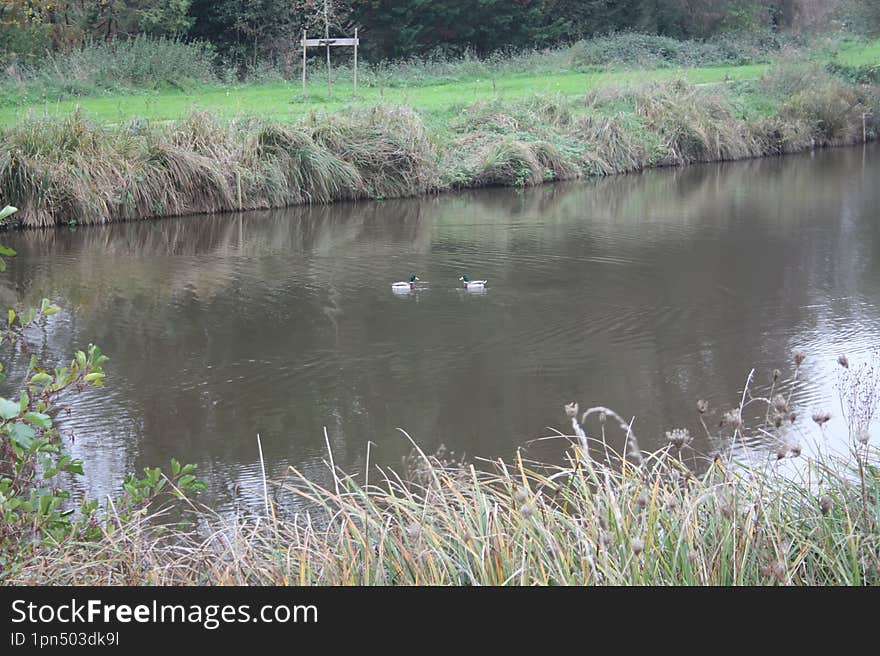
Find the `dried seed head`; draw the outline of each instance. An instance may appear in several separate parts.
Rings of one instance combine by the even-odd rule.
[[[407,526],[405,530],[407,536],[412,539],[416,539],[420,536],[421,532],[421,526],[414,522]]]
[[[599,523],[600,527],[604,530],[608,530],[608,525],[607,520],[605,516],[599,516]]]
[[[607,416],[605,412],[603,411],[599,413],[599,417],[598,417],[600,424],[605,424],[607,420]]]
[[[794,352],[793,357],[796,367],[800,367],[805,360],[806,355],[803,351],[799,350]]]
[[[648,504],[648,500],[646,494],[640,494],[637,500],[637,505],[640,510],[644,510]]]
[[[525,489],[519,486],[514,493],[514,498],[516,502],[520,504],[524,503],[527,499],[528,495]]]
[[[833,502],[832,498],[828,495],[823,495],[819,500],[819,506],[821,511],[823,515],[827,515],[830,511],[833,506]]]
[[[670,497],[665,505],[668,511],[672,512],[676,511],[679,507],[678,500],[674,497]]]
[[[775,409],[779,412],[783,412],[787,411],[788,407],[788,402],[782,394],[776,394],[772,400],[772,404]]]
[[[609,547],[613,542],[613,537],[611,533],[605,530],[601,530],[599,534],[598,541],[600,549]]]
[[[743,424],[741,413],[737,407],[723,414],[720,426],[731,426],[735,428],[740,428]]]
[[[700,414],[705,414],[708,410],[708,402],[700,398],[697,403],[697,408]]]
[[[721,505],[720,510],[721,513],[724,518],[729,520],[733,515],[733,506],[728,502],[726,502]]]
[[[776,428],[780,428],[786,416],[778,412],[773,415],[773,423]]]
[[[521,507],[520,511],[525,518],[530,518],[534,516],[537,512],[535,504],[531,503],[527,503]]]
[[[845,368],[849,368],[849,364],[847,356],[844,354],[840,354],[842,355],[839,355],[837,360],[840,366],[844,367]]]
[[[759,569],[761,575],[765,577],[770,577],[772,573],[772,570],[770,565],[762,565]]]
[[[781,371],[777,368],[775,369],[774,369],[772,374],[774,383],[778,381],[781,376]]]
[[[777,460],[784,459],[788,454],[789,450],[787,444],[782,444],[777,448],[776,454]]]
[[[579,410],[579,406],[577,402],[573,402],[565,405],[564,407],[567,417],[572,418],[576,417]]]
[[[776,561],[771,564],[772,573],[778,580],[783,581],[786,573],[786,568],[784,563],[780,561]]]
[[[802,450],[800,443],[794,443],[789,446],[790,454],[794,457],[800,457]]]
[[[694,551],[689,551],[687,555],[687,558],[689,562],[694,563],[698,558],[698,553]]]
[[[822,412],[813,413],[812,417],[813,421],[820,426],[822,426],[826,423],[832,418],[832,414],[826,410]]]
[[[792,424],[796,422],[799,415],[795,412],[793,412],[789,415],[789,419]]]
[[[635,539],[631,540],[631,548],[633,552],[636,556],[640,555],[644,550],[644,542],[640,539]]]
[[[693,438],[690,434],[688,429],[674,429],[674,430],[666,432],[666,437],[671,445],[680,450],[691,442]]]
[[[870,432],[865,428],[861,428],[858,432],[856,436],[858,442],[866,446],[870,440]]]

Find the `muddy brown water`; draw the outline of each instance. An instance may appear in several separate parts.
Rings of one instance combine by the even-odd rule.
[[[371,463],[398,466],[411,447],[401,428],[429,452],[440,446],[473,458],[510,458],[519,447],[538,460],[559,460],[566,445],[561,440],[531,441],[558,431],[571,432],[562,409],[567,401],[610,406],[633,421],[643,449],[660,447],[666,430],[687,426],[695,435],[694,450],[709,454],[717,445],[700,433],[695,402],[707,399],[714,427],[721,410],[736,404],[752,367],[757,388],[766,384],[774,366],[791,376],[790,353],[801,348],[808,356],[794,396],[803,416],[828,407],[835,415],[821,439],[805,424],[805,450],[821,441],[844,444],[847,439],[837,400],[837,353],[845,352],[853,364],[867,359],[880,340],[880,147],[868,146],[781,158],[702,166],[525,190],[499,189],[426,198],[163,220],[87,228],[7,233],[1,239],[20,253],[0,280],[0,298],[6,306],[48,296],[66,309],[37,333],[39,356],[54,364],[93,341],[111,357],[106,388],[75,396],[74,413],[61,421],[75,453],[85,461],[84,491],[101,495],[114,490],[126,471],[167,463],[171,457],[197,463],[210,488],[204,500],[219,509],[260,501],[262,492],[255,436],[260,433],[270,477],[282,477],[290,465],[326,481],[325,426],[336,464],[347,471],[363,471],[369,442]],[[389,286],[412,272],[423,281],[413,294],[395,295]],[[490,281],[486,293],[468,293],[457,285],[461,274]],[[760,457],[776,447],[757,435],[747,447]]]

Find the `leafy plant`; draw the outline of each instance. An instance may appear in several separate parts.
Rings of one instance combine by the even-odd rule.
[[[102,524],[110,520],[100,514],[97,502],[82,498],[78,511],[71,507],[70,478],[84,473],[83,463],[68,452],[55,416],[62,409],[61,400],[70,392],[102,386],[105,375],[103,365],[109,360],[96,345],[89,344],[86,350],[77,351],[68,365],[49,369],[41,365],[34,353],[30,357],[20,390],[6,397],[0,396],[0,540],[0,581],[15,570],[33,550],[43,545],[96,537]],[[172,459],[170,478],[159,469],[145,469],[143,478],[129,473],[123,485],[124,494],[114,505],[116,509],[113,521],[124,521],[153,502],[170,489],[175,497],[204,490],[204,483],[196,478],[194,465],[183,465]],[[43,299],[38,308],[8,309],[5,325],[0,328],[0,345],[25,353],[30,351],[29,330],[62,310],[48,299]],[[0,213],[0,220],[4,220],[17,212],[15,207],[5,207]],[[15,257],[15,250],[0,245],[0,256]],[[0,271],[5,270],[6,262],[0,257]],[[6,378],[0,363],[0,383]]]

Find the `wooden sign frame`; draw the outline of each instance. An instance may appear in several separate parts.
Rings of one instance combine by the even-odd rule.
[[[306,97],[306,85],[307,47],[326,47],[326,52],[328,96],[332,95],[331,75],[330,52],[331,47],[345,46],[354,48],[354,63],[353,74],[354,96],[357,97],[358,77],[358,49],[359,43],[357,27],[354,31],[354,37],[340,37],[308,38],[305,30],[303,30],[303,36],[301,41],[302,49],[302,91],[303,97]]]

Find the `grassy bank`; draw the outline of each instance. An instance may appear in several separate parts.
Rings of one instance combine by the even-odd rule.
[[[717,452],[701,457],[690,449],[690,435],[684,429],[667,432],[668,446],[654,453],[643,453],[627,422],[610,409],[565,407],[572,423],[567,465],[545,466],[522,460],[477,463],[477,467],[416,450],[400,474],[386,470],[347,474],[330,467],[323,483],[294,471],[276,485],[298,496],[306,512],[285,515],[267,499],[265,515],[231,520],[200,512],[201,531],[156,527],[162,517],[148,516],[122,523],[109,519],[98,539],[48,544],[36,549],[7,579],[14,584],[50,584],[503,585],[585,584],[620,585],[880,585],[880,452],[870,446],[868,431],[880,395],[876,368],[841,369],[842,410],[853,436],[849,455],[806,457],[801,451],[803,441],[821,438],[825,416],[798,418],[789,389],[747,390],[727,409],[694,404]],[[778,450],[757,464],[744,445],[758,434],[777,441]],[[796,356],[793,380],[804,357]]]
[[[698,86],[670,73],[671,79],[600,86],[582,95],[549,94],[476,102],[439,116],[397,106],[355,107],[306,117],[289,123],[252,117],[232,121],[199,111],[173,124],[135,120],[121,125],[105,125],[76,112],[63,119],[31,119],[0,129],[0,201],[20,207],[16,218],[25,226],[47,226],[70,223],[89,224],[144,218],[349,200],[400,197],[458,188],[497,185],[521,186],[588,175],[608,175],[655,167],[773,155],[876,138],[880,130],[880,96],[877,85],[859,83],[831,73],[818,64],[788,62],[771,67],[757,80]]]

